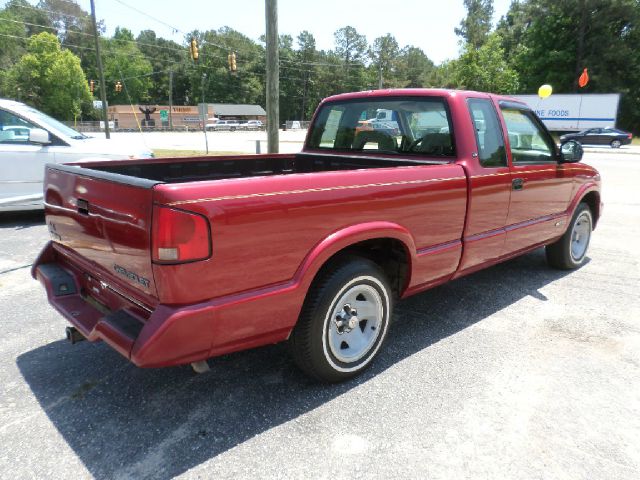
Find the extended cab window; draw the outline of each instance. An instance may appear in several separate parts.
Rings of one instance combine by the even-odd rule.
[[[513,163],[541,163],[555,161],[555,148],[552,140],[533,115],[532,111],[506,106],[502,106],[501,110],[506,124]]]
[[[455,155],[455,151],[452,133],[450,115],[444,99],[435,97],[414,97],[400,98],[390,97],[385,99],[361,99],[327,103],[322,106],[312,127],[308,147],[315,149],[373,153],[398,154],[408,154],[449,157]]]
[[[507,161],[502,132],[502,128],[498,120],[497,114],[491,101],[486,99],[475,99],[473,98],[468,100],[468,107],[474,127],[478,149],[478,156],[480,163],[483,167],[492,167],[507,166]]]

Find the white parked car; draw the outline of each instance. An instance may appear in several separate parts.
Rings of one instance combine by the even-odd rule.
[[[243,124],[242,123],[242,127],[247,130],[261,130],[265,127],[264,126],[263,122],[259,120],[250,120]]]
[[[205,127],[207,130],[222,131],[226,130],[229,131],[234,131],[240,128],[240,123],[236,120],[219,120],[214,123],[207,123]]]
[[[12,100],[0,99],[0,211],[42,209],[44,167],[46,163],[66,163],[98,158],[103,159],[149,158],[154,155],[149,149],[112,139],[96,138],[82,134],[30,106]]]

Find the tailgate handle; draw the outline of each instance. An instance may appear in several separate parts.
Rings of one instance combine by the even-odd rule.
[[[89,214],[89,202],[83,199],[78,199],[77,202],[77,210],[80,214],[87,215]]]

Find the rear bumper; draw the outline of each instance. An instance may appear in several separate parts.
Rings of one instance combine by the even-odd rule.
[[[247,294],[190,305],[145,305],[134,299],[119,285],[115,286],[79,258],[75,259],[53,242],[49,242],[33,265],[32,274],[44,287],[50,304],[89,341],[103,341],[139,367],[161,367],[189,363],[232,352],[278,342],[287,338],[297,318],[295,307],[300,302],[299,289],[292,285],[267,290],[253,295]]]

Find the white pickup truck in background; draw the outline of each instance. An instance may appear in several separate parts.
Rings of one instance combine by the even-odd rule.
[[[78,132],[30,106],[13,100],[0,99],[0,211],[9,211],[42,209],[44,168],[47,163],[66,163],[92,159],[112,159],[149,158],[153,156],[151,150],[132,143],[91,137]]]

